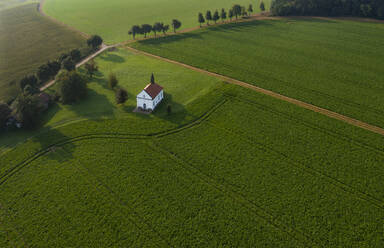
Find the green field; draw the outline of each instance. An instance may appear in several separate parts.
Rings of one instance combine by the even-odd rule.
[[[98,64],[99,70],[95,78],[88,83],[89,90],[87,99],[79,104],[71,105],[54,104],[43,117],[43,128],[37,132],[44,132],[52,128],[70,123],[84,120],[103,119],[128,118],[132,116],[132,111],[136,105],[136,96],[149,82],[151,73],[155,73],[155,78],[157,82],[167,89],[165,96],[167,103],[160,105],[158,111],[154,114],[159,117],[165,116],[165,109],[167,104],[171,104],[174,112],[184,111],[185,106],[214,89],[218,84],[219,80],[180,67],[143,56],[134,54],[124,49],[113,52],[104,53],[95,59],[96,63]],[[36,131],[18,131],[11,134],[0,134],[0,152],[11,147],[30,136],[36,135]],[[116,106],[114,92],[108,87],[107,78],[111,72],[115,73],[119,81],[119,86],[128,91],[128,101],[122,106]],[[142,118],[152,120],[151,116],[144,116],[138,115]],[[55,86],[48,90],[48,92],[54,94]],[[188,117],[183,114],[182,118],[187,118],[187,121],[194,116]],[[83,68],[80,68],[80,72],[84,73]]]
[[[117,0],[84,0],[80,1],[76,0],[47,0],[43,8],[46,13],[55,18],[88,34],[100,34],[107,43],[116,43],[127,40],[132,39],[128,34],[128,30],[135,24],[153,24],[157,22],[171,23],[172,19],[179,19],[182,23],[182,29],[198,26],[197,16],[200,11],[204,13],[208,10],[213,10],[224,8],[228,8],[237,3],[245,5],[253,4],[255,11],[259,12],[259,7],[260,0],[240,0],[236,1],[230,0],[190,0],[181,2],[176,0],[131,0],[127,1]],[[266,7],[269,8],[270,0],[265,0]]]
[[[11,8],[27,4],[33,3],[37,3],[39,1],[37,0],[0,0],[0,10],[2,10]]]
[[[384,247],[384,140],[382,136],[302,108],[173,64],[121,49],[100,54],[95,60],[100,70],[89,82],[87,99],[72,105],[55,104],[44,115],[41,129],[32,131],[19,131],[0,134],[0,247],[266,247]],[[383,123],[381,93],[383,50],[380,46],[384,38],[380,24],[341,21],[289,20],[261,21],[216,27],[167,38],[137,43],[135,47],[199,67],[220,73],[260,86],[379,125]],[[149,81],[151,73],[165,90],[165,99],[152,115],[132,114],[137,95]],[[106,84],[111,71],[117,75],[119,86],[128,90],[128,101],[122,105],[115,104],[114,93]],[[167,104],[172,105],[172,113],[167,115]],[[94,12],[103,5],[97,3]],[[46,91],[53,93],[55,86]]]
[[[84,38],[66,28],[58,25],[47,18],[40,15],[37,10],[37,4],[28,4],[0,11],[0,84],[1,89],[0,94],[0,101],[7,101],[15,97],[18,91],[17,82],[24,76],[35,72],[39,66],[45,63],[49,60],[57,59],[60,54],[67,52],[74,48],[79,48],[85,45]]]
[[[267,20],[218,26],[181,35],[140,42],[131,45],[139,49],[201,68],[238,79],[318,106],[323,107],[366,122],[384,127],[384,103],[383,99],[384,87],[384,46],[384,25],[380,23],[368,23],[334,20],[302,19]]]
[[[4,247],[14,244],[33,246],[83,246],[92,245],[124,247],[128,246],[193,247],[223,246],[238,247],[380,247],[384,245],[383,232],[384,204],[383,137],[368,132],[250,91],[229,85],[223,85],[186,105],[184,110],[169,118],[154,115],[149,119],[137,115],[115,120],[89,120],[66,125],[37,136],[0,157],[0,163],[6,165],[0,172],[0,219],[0,233],[4,238]],[[183,118],[182,113],[195,116],[190,122]],[[21,162],[32,153],[37,156],[32,160]],[[36,153],[41,148],[44,152]]]

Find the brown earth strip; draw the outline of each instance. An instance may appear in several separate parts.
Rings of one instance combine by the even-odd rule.
[[[342,121],[347,123],[364,129],[384,136],[384,129],[349,117],[314,105],[292,98],[279,94],[275,92],[252,85],[232,78],[215,73],[211,72],[172,60],[159,56],[142,51],[135,49],[131,47],[125,47],[129,50],[135,53],[141,54],[164,61],[184,67],[188,69],[212,76],[229,83],[241,86],[275,98],[287,102],[294,104],[301,107],[324,115],[334,119]]]

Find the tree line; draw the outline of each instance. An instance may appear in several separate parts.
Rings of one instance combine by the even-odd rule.
[[[239,19],[237,18],[242,17],[246,17],[250,15],[254,12],[253,4],[249,4],[248,8],[245,7],[238,4],[234,4],[228,11],[228,12],[223,8],[222,7],[220,14],[217,9],[213,13],[211,10],[207,10],[204,16],[202,12],[198,13],[198,21],[201,27],[203,23],[207,22],[207,25],[210,25],[210,21],[212,21],[216,24],[221,18],[222,23],[223,22],[228,18],[231,22],[233,18]],[[265,5],[263,1],[262,1],[259,6],[261,11],[265,11]]]
[[[170,25],[169,24],[165,24],[162,22],[156,22],[155,24],[151,25],[150,24],[134,25],[131,28],[128,32],[129,35],[132,35],[133,39],[135,39],[136,35],[141,34],[139,35],[144,35],[144,38],[146,38],[148,33],[149,35],[152,31],[154,34],[156,38],[157,33],[161,32],[165,35],[169,30],[170,29]],[[179,20],[175,19],[173,19],[171,25],[174,31],[176,34],[176,30],[180,28],[182,24]]]
[[[76,71],[76,64],[91,53],[99,48],[103,41],[100,36],[94,35],[87,40],[87,44],[89,49],[81,51],[80,49],[74,49],[68,53],[62,54],[57,60],[49,61],[38,68],[35,74],[25,76],[18,83],[19,89],[19,93],[15,100],[9,104],[5,103],[0,103],[0,131],[8,125],[8,128],[16,126],[27,128],[34,128],[40,121],[42,112],[46,110],[51,100],[59,100],[64,104],[70,104],[79,100],[85,97],[87,92],[86,79]],[[40,92],[40,87],[43,83],[55,78],[57,82],[57,89],[54,97],[44,93]],[[92,69],[97,69],[97,67]]]
[[[285,16],[294,15],[299,15],[330,16],[349,16],[368,17],[373,18],[384,19],[384,0],[334,0],[330,1],[318,0],[273,0],[271,7],[271,11],[273,15]]]

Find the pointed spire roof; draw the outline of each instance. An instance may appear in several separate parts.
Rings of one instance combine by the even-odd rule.
[[[150,82],[151,84],[155,84],[154,74],[152,73]]]

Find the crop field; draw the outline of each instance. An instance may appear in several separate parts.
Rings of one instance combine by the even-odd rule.
[[[261,87],[352,117],[384,128],[384,103],[383,99],[384,87],[384,46],[384,24],[337,20],[313,19],[307,18],[291,19],[265,20],[243,23],[222,25],[179,35],[133,43],[133,47],[161,56],[234,78]]]
[[[4,237],[4,246],[39,246],[43,245],[80,246],[91,244],[105,246],[112,244],[116,246],[205,247],[211,246],[254,247],[382,247],[384,243],[383,233],[384,201],[383,137],[236,86],[224,84],[189,104],[172,118],[155,117],[151,120],[132,115],[127,119],[87,121],[66,125],[37,136],[0,157],[0,164],[8,165],[0,169],[0,236]],[[184,111],[195,118],[190,120],[182,118]]]
[[[240,0],[236,1],[230,0],[191,0],[182,2],[175,0],[131,0],[127,1],[119,0],[111,0],[107,1],[101,0],[47,0],[44,5],[43,9],[48,15],[53,17],[88,34],[98,34],[102,36],[107,43],[116,43],[131,39],[128,35],[128,31],[132,25],[138,24],[139,25],[147,23],[152,25],[156,22],[162,22],[170,24],[173,18],[181,21],[182,25],[181,29],[189,28],[198,26],[197,16],[200,11],[204,13],[208,10],[214,11],[223,8],[229,9],[233,4],[239,4],[246,5],[253,4],[255,13],[260,11],[259,7],[261,0]],[[269,9],[270,0],[265,0],[266,9]]]
[[[23,77],[36,71],[39,66],[45,63],[49,60],[57,59],[60,54],[67,52],[74,48],[79,48],[86,45],[84,38],[66,28],[58,25],[47,18],[40,15],[37,10],[37,4],[27,4],[9,9],[1,10],[0,15],[0,73],[0,101],[7,101],[13,98],[17,94],[18,90],[17,82]]]

